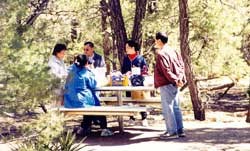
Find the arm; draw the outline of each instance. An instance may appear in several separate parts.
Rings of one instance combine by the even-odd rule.
[[[181,84],[180,85],[180,86],[184,86],[182,85],[187,82],[185,72],[185,67],[182,57],[179,53],[176,52],[177,56],[180,66],[181,74],[179,78],[181,80],[179,80]]]
[[[146,58],[142,58],[141,70],[141,74],[144,75],[148,75],[148,65],[145,59]]]
[[[171,68],[172,63],[171,62],[169,56],[166,56],[158,55],[157,59],[159,59],[158,61],[162,70],[164,77],[170,81],[172,83],[177,83],[178,81],[178,76],[177,78],[176,74],[174,74]]]
[[[55,76],[60,78],[60,76],[58,72],[58,66],[56,62],[54,61],[52,57],[49,59],[48,65],[50,69],[49,68],[49,73],[55,75]]]
[[[91,88],[89,89],[94,90],[96,88],[97,84],[97,82],[96,82],[94,74],[90,71],[88,71],[89,73],[88,72],[89,75],[87,79],[88,88]]]

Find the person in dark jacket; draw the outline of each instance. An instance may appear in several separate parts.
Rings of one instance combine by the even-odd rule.
[[[122,70],[121,68],[122,75],[123,74],[130,74],[131,71],[132,73],[132,68],[135,67],[139,67],[140,69],[140,75],[147,75],[148,73],[148,66],[145,59],[142,55],[139,55],[140,48],[139,44],[132,40],[128,40],[127,42],[126,40],[126,54],[123,60]],[[141,112],[142,121],[142,125],[147,126],[147,119],[146,121],[147,113],[145,112]],[[130,116],[130,118],[129,122],[131,125],[134,124],[135,118],[132,116]],[[126,92],[126,97],[131,97],[131,92]]]
[[[99,67],[105,67],[105,62],[103,57],[95,52],[94,50],[94,46],[93,42],[87,41],[89,42],[85,42],[84,45],[84,49],[83,47],[84,53],[89,59],[89,63],[93,64],[94,68]]]
[[[181,109],[179,108],[178,87],[182,87],[186,80],[184,69],[184,64],[181,57],[177,52],[177,51],[173,49],[167,45],[168,39],[167,35],[162,32],[157,32],[155,39],[155,47],[159,49],[157,53],[155,69],[154,70],[154,83],[156,88],[160,88],[161,101],[162,105],[162,110],[165,121],[166,127],[166,132],[160,136],[161,139],[165,139],[183,137],[185,136],[183,129],[183,125]]]
[[[122,70],[122,74],[126,74],[127,72],[131,72],[133,67],[139,67],[141,70],[141,75],[146,75],[148,71],[148,66],[145,59],[142,55],[139,55],[140,47],[136,42],[132,40],[128,40],[126,43],[126,54],[123,60]]]

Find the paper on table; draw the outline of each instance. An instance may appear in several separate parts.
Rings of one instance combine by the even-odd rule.
[[[140,75],[141,73],[141,69],[138,67],[132,67],[132,75]]]
[[[95,78],[97,82],[97,86],[102,86],[107,85],[108,81],[105,74],[106,74],[106,68],[104,67],[98,67],[90,70],[95,74]]]

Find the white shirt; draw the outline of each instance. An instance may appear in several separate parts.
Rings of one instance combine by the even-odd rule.
[[[53,55],[49,58],[48,65],[50,67],[50,71],[49,72],[57,77],[61,79],[66,77],[68,74],[68,72],[63,60],[58,59],[56,56]]]

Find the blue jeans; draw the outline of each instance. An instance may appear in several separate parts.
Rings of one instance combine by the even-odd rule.
[[[170,134],[177,133],[179,132],[180,134],[183,130],[183,126],[182,115],[181,111],[179,107],[178,88],[172,84],[170,84],[160,87],[161,102],[162,106],[162,111],[165,121],[167,132]]]

